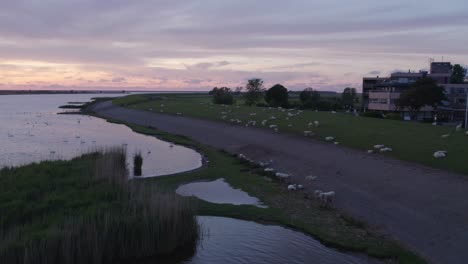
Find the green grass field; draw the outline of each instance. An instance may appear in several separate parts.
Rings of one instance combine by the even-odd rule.
[[[239,188],[258,198],[269,207],[265,209],[247,205],[238,206],[226,204],[215,204],[203,201],[196,198],[186,198],[197,204],[198,215],[219,216],[229,217],[266,223],[278,224],[298,230],[311,235],[323,243],[340,249],[363,252],[371,256],[386,259],[398,260],[398,263],[426,263],[422,259],[390,239],[379,235],[368,229],[365,224],[335,210],[321,207],[317,201],[304,198],[304,192],[289,192],[285,185],[266,176],[262,169],[246,163],[233,156],[205,145],[194,142],[186,137],[166,133],[150,128],[126,124],[136,132],[155,136],[163,140],[193,148],[203,154],[209,162],[202,168],[187,173],[144,179],[145,183],[155,183],[160,188],[174,193],[178,186],[190,182],[204,180],[214,180],[223,177],[233,188]],[[115,120],[107,120],[111,122],[121,123]]]
[[[433,126],[428,124],[362,117],[344,113],[318,112],[306,110],[302,113],[287,120],[288,112],[264,107],[251,107],[243,105],[239,99],[236,105],[231,106],[213,105],[209,96],[201,94],[164,94],[162,95],[133,95],[113,100],[114,104],[142,110],[172,114],[181,113],[186,116],[222,122],[228,122],[234,125],[245,125],[248,120],[255,120],[257,127],[268,129],[269,124],[277,125],[279,133],[290,133],[303,136],[304,131],[311,131],[315,134],[312,138],[322,140],[331,135],[342,145],[366,151],[372,149],[375,144],[382,144],[394,150],[385,154],[402,160],[414,162],[433,167],[461,173],[468,174],[468,137],[463,130],[458,132],[452,127]],[[439,159],[433,158],[433,153],[439,150],[449,151],[446,158]],[[316,120],[320,122],[320,126],[316,128],[307,124]],[[230,122],[231,119],[241,120],[241,124]],[[261,125],[262,120],[268,120],[266,127]],[[445,134],[451,134],[446,138],[441,138]],[[273,115],[277,120],[269,120]]]

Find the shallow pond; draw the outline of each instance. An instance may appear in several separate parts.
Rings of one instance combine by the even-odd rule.
[[[246,205],[254,205],[260,207],[265,207],[257,198],[250,196],[245,192],[239,189],[234,189],[227,183],[222,179],[216,179],[218,180],[207,182],[195,182],[187,184],[182,185],[177,188],[176,193],[183,196],[194,196],[198,198],[212,203],[223,204]]]
[[[228,264],[232,263],[281,264],[285,263],[292,264],[296,263],[345,264],[370,263],[380,263],[376,260],[367,258],[367,257],[344,253],[330,248],[326,247],[316,240],[308,236],[298,232],[278,226],[264,225],[253,222],[220,217],[211,217],[199,216],[198,221],[205,233],[197,248],[196,252],[192,259],[184,262],[186,264],[219,263]]]
[[[65,94],[61,95],[0,95],[0,157],[0,168],[6,166],[17,166],[47,160],[70,159],[98,148],[113,146],[125,146],[127,150],[127,161],[130,173],[132,173],[133,158],[134,152],[141,152],[143,157],[143,164],[142,169],[143,177],[158,176],[191,170],[201,166],[201,155],[194,150],[159,140],[153,137],[135,133],[127,126],[109,123],[102,119],[80,115],[57,115],[64,110],[57,108],[69,102],[86,102],[97,94]],[[105,94],[106,98],[111,95]]]

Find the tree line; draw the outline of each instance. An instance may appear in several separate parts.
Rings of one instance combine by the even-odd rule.
[[[208,93],[212,96],[214,104],[233,104],[236,96],[243,99],[245,104],[249,106],[264,106],[290,108],[307,108],[326,111],[327,110],[354,109],[355,104],[359,101],[356,88],[345,88],[340,97],[322,97],[320,92],[311,88],[307,88],[299,93],[298,100],[294,101],[290,100],[290,92],[287,88],[280,84],[274,84],[270,89],[265,89],[263,80],[258,78],[248,80],[245,86],[245,90],[241,87],[237,87],[234,91],[230,88],[226,87],[215,87]]]

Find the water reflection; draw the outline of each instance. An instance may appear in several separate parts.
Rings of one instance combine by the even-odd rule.
[[[219,179],[214,181],[208,182],[197,182],[181,185],[176,191],[177,194],[184,196],[195,196],[203,200],[214,203],[222,204],[224,203],[238,205],[255,205],[260,207],[264,207],[257,198],[250,196],[245,192],[239,189],[234,189],[227,183],[223,179]]]
[[[299,232],[294,231],[278,226],[273,226],[263,225],[252,222],[220,217],[201,217],[197,218],[202,227],[207,233],[198,246],[196,254],[191,260],[182,262],[186,264],[219,263],[229,264],[232,263],[281,264],[286,263],[290,264],[301,263],[341,264],[374,263],[379,263],[378,261],[361,256],[344,253],[324,246],[316,240]]]
[[[56,107],[70,102],[82,102],[90,99],[96,95],[67,95],[14,95],[0,96],[0,157],[0,167],[9,166],[16,166],[46,160],[70,159],[97,148],[109,146],[124,145],[127,150],[127,161],[131,173],[133,172],[132,165],[133,154],[139,150],[143,155],[143,177],[164,175],[181,172],[201,167],[201,156],[193,150],[156,139],[156,138],[135,133],[123,125],[108,123],[101,119],[87,116],[75,115],[57,115],[61,110]]]

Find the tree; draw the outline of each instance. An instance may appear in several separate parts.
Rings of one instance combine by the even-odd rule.
[[[241,86],[239,86],[235,88],[235,94],[239,95],[240,94],[242,93],[243,87]]]
[[[459,64],[455,64],[452,70],[451,80],[450,78],[451,83],[457,84],[464,83],[467,75],[467,69],[463,67]]]
[[[288,91],[284,86],[280,84],[277,84],[272,87],[266,91],[265,96],[265,100],[270,106],[275,107],[286,107],[288,104]]]
[[[446,98],[443,87],[438,85],[436,81],[430,78],[426,77],[418,80],[411,85],[409,89],[401,94],[399,99],[396,100],[396,105],[399,110],[403,110],[408,109],[412,118],[415,119],[418,113],[422,107],[426,106],[430,106],[436,109],[438,105],[444,100],[446,100]]]
[[[261,101],[264,91],[263,84],[263,80],[256,78],[248,80],[246,87],[246,91],[244,96],[245,98],[245,103],[250,106],[255,104]]]
[[[342,94],[342,103],[344,108],[347,109],[352,109],[354,108],[354,104],[358,102],[358,99],[356,90],[357,89],[348,87],[346,88],[345,88]]]
[[[306,88],[300,93],[299,97],[303,107],[308,108],[317,108],[319,104],[321,97],[320,99],[320,95],[318,91],[315,91],[311,88]]]
[[[217,88],[219,87],[215,87],[208,93],[213,96],[213,103],[218,104],[225,104],[229,105],[234,103],[234,100],[231,89],[227,87],[225,87]]]

